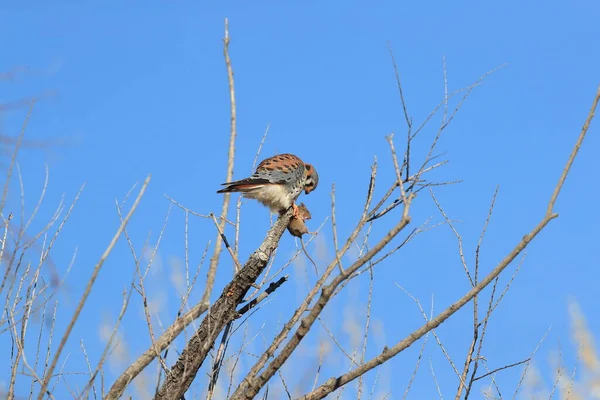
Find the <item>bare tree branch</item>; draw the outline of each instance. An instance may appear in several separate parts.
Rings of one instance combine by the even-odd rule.
[[[545,214],[541,220],[515,247],[488,275],[461,298],[431,320],[392,347],[383,352],[352,371],[338,377],[333,377],[315,390],[302,397],[303,400],[322,399],[330,393],[377,366],[382,364],[414,343],[428,332],[437,327],[465,305],[479,293],[501,273],[553,219],[558,217],[553,207],[580,147],[586,135],[600,98],[600,86],[599,86],[590,111],[574,147],[551,197]]]
[[[209,310],[207,315],[194,335],[190,340],[176,363],[171,369],[155,399],[179,399],[188,389],[218,336],[227,323],[239,317],[235,307],[242,302],[247,291],[256,281],[266,266],[272,253],[277,247],[282,235],[286,229],[292,214],[291,208],[278,219],[259,248],[253,253],[240,271],[224,289],[221,295]]]
[[[230,41],[228,27],[228,20],[226,17],[225,22],[225,29],[224,46],[223,50],[227,71],[229,87],[231,113],[230,122],[230,135],[226,181],[232,181],[235,155],[236,123],[236,106],[234,82],[234,75],[229,54],[229,45]],[[216,237],[214,251],[210,261],[205,290],[201,301],[208,306],[210,296],[213,290],[217,267],[219,262],[219,258],[222,248],[222,236],[219,232]],[[219,229],[224,232],[231,194],[225,192],[222,205]]]

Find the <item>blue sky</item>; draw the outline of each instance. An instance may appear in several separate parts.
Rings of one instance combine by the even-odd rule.
[[[44,181],[44,164],[49,166],[50,181],[45,203],[32,229],[41,228],[64,194],[70,202],[85,181],[86,188],[53,252],[53,261],[63,273],[77,247],[75,264],[60,295],[57,332],[61,333],[92,269],[120,223],[113,203],[150,172],[153,180],[129,228],[139,254],[147,239],[155,243],[170,205],[164,193],[201,214],[220,210],[222,197],[214,193],[225,178],[229,122],[228,86],[222,53],[223,19],[229,17],[238,117],[235,178],[249,174],[256,150],[267,125],[271,128],[261,155],[293,152],[318,168],[320,189],[303,199],[312,211],[311,228],[316,228],[330,213],[330,185],[336,184],[339,235],[345,239],[357,220],[374,155],[379,159],[378,195],[395,179],[385,135],[395,132],[402,150],[405,125],[387,45],[393,47],[411,117],[419,124],[444,97],[443,59],[445,55],[450,92],[470,84],[489,70],[507,63],[476,88],[443,136],[436,150],[451,162],[430,177],[439,181],[462,179],[462,184],[436,188],[435,194],[463,236],[470,263],[496,184],[500,191],[482,254],[482,272],[488,271],[539,221],[586,115],[600,79],[600,57],[598,51],[600,4],[592,1],[555,2],[380,2],[370,6],[356,2],[261,2],[220,5],[186,2],[148,2],[143,6],[107,1],[104,6],[63,1],[52,5],[40,2],[7,6],[0,12],[2,47],[1,71],[27,67],[11,81],[0,82],[2,103],[51,91],[35,108],[26,136],[29,140],[61,142],[44,149],[25,148],[19,156],[30,213]],[[594,123],[556,206],[559,215],[528,249],[522,270],[493,318],[484,352],[491,368],[526,358],[551,325],[552,329],[535,361],[550,385],[552,355],[561,345],[566,363],[576,362],[568,324],[568,299],[578,300],[593,332],[600,332],[598,288],[600,258],[596,250],[600,218],[596,212],[599,129]],[[430,308],[432,293],[439,312],[468,289],[452,232],[443,225],[425,233],[375,271],[373,315],[378,332],[369,343],[368,357],[401,339],[423,322],[414,304],[393,283],[398,282]],[[101,327],[115,318],[134,267],[126,242],[121,240],[108,260],[68,344],[68,371],[86,370],[78,342],[83,338],[94,363],[102,350]],[[162,324],[170,322],[178,306],[176,290],[164,284],[183,255],[183,212],[172,209],[149,287],[161,310]],[[257,333],[263,322],[266,341],[294,308],[306,288],[299,270],[289,267],[291,281],[251,320],[249,331]],[[348,287],[324,313],[350,350],[343,320],[364,322],[369,280],[366,275]],[[382,368],[377,390],[400,399],[412,370],[420,343]],[[261,241],[269,223],[268,212],[255,203],[243,203],[240,257],[243,261]],[[460,366],[470,340],[470,306],[437,331]],[[147,348],[149,340],[136,293],[123,331],[131,359]],[[432,360],[444,397],[453,396],[457,380],[439,348],[430,338],[423,361]],[[214,239],[214,227],[209,220],[190,220],[190,263],[197,264],[207,241]],[[413,226],[443,220],[425,191],[412,205]],[[437,397],[428,364],[424,363],[409,398]],[[322,267],[333,255],[329,223],[308,251],[319,256]],[[18,134],[26,109],[16,109],[1,115],[1,131],[12,136]],[[340,352],[334,347],[323,380],[349,369]],[[415,144],[416,158],[427,150],[440,116]],[[217,282],[217,294],[230,277],[231,262],[224,252]],[[512,394],[521,369],[499,374],[499,382]],[[398,211],[383,219],[372,234],[380,238],[399,216]],[[278,258],[291,253],[297,244],[286,234]],[[19,209],[18,185],[13,182],[8,206]],[[316,332],[307,338],[307,346],[327,337]],[[123,368],[118,366],[106,373],[107,382]],[[3,340],[0,357],[6,359],[10,350]],[[6,382],[10,370],[0,368],[0,380]],[[56,396],[69,395],[62,384]],[[254,351],[259,353],[263,342],[256,341]],[[354,386],[344,393],[352,399]],[[17,388],[27,394],[28,384]],[[367,375],[371,386],[376,375]]]

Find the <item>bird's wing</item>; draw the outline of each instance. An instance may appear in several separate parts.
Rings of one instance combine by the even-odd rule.
[[[299,178],[304,174],[304,164],[300,158],[292,154],[281,154],[263,160],[258,166],[254,175],[258,178],[267,179],[270,183],[283,184],[287,184]]]
[[[267,184],[289,184],[295,180],[299,179],[304,173],[304,163],[296,156],[292,154],[281,154],[265,159],[258,165],[254,174],[247,178],[232,182],[223,183],[222,185],[227,186],[216,193],[233,192],[251,190]]]

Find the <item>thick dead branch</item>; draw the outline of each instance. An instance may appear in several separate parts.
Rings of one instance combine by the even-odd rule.
[[[233,321],[230,321],[226,326],[214,361],[211,378],[209,383],[207,400],[211,400],[214,396],[214,392],[222,366],[229,340],[231,336],[235,331],[231,331]],[[241,316],[253,308],[272,293],[288,279],[287,275],[278,280],[277,282],[272,282],[266,290],[248,303],[237,312]]]
[[[171,369],[155,399],[180,399],[192,383],[198,371],[214,344],[217,338],[227,323],[239,317],[236,307],[242,302],[248,290],[256,281],[266,266],[273,251],[277,248],[280,238],[286,229],[292,214],[291,208],[284,215],[280,216],[259,248],[253,253],[240,271],[224,289],[221,295],[209,310],[196,333],[190,340],[176,363]]]
[[[155,344],[150,346],[142,355],[123,372],[111,387],[105,398],[107,400],[111,399],[115,400],[120,398],[128,385],[156,358],[156,354],[155,349],[162,351],[166,349],[177,337],[182,331],[201,315],[209,308],[203,302],[196,305],[184,315],[177,318],[173,324],[156,340]]]

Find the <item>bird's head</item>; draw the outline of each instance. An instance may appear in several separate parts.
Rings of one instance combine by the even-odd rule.
[[[304,186],[305,195],[310,193],[316,189],[318,185],[319,179],[316,169],[310,164],[305,164],[305,167],[307,174]]]

